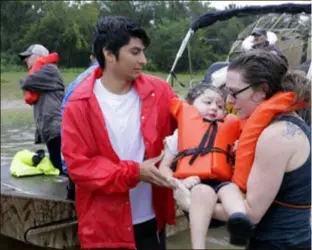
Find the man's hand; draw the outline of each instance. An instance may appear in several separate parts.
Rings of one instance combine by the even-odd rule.
[[[158,156],[157,157],[146,160],[142,163],[141,163],[139,167],[140,175],[140,180],[145,182],[152,183],[159,186],[166,187],[171,187],[171,185],[167,179],[168,178],[157,169],[155,165],[159,162],[160,162],[163,156],[162,154]]]

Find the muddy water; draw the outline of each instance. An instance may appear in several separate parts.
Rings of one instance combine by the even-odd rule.
[[[28,105],[22,100],[1,100],[1,110],[11,110],[15,109],[22,110],[28,110],[32,108]]]
[[[16,152],[23,149],[36,150],[40,148],[46,149],[44,145],[34,145],[34,135],[35,129],[33,125],[27,125],[23,124],[23,125],[12,127],[11,126],[1,127],[1,166],[7,167],[10,163],[12,158]]]
[[[34,151],[40,148],[46,149],[44,145],[33,145],[34,137],[34,133],[35,129],[33,125],[32,114],[28,109],[24,109],[16,108],[16,103],[12,103],[10,107],[10,103],[6,103],[5,108],[5,113],[1,113],[1,167],[9,167],[12,158],[17,151],[24,149],[28,149]],[[219,228],[215,229],[211,229],[207,238],[207,249],[235,249],[234,247],[228,244],[228,236],[224,228]],[[167,249],[191,249],[189,231],[187,230],[168,238],[167,245]],[[7,250],[18,249],[25,250],[39,250],[44,248],[34,247],[6,237],[0,236],[0,250]],[[12,115],[13,118],[6,118]],[[1,106],[1,112],[4,110]],[[23,120],[19,118],[23,116]]]
[[[34,131],[35,131],[34,127],[30,126],[22,126],[24,127],[16,128],[7,128],[6,132],[2,127],[1,131],[1,166],[7,166],[16,152],[23,149],[36,150],[40,148],[46,148],[42,145],[34,145]]]
[[[219,228],[211,229],[210,229],[206,238],[206,243],[207,249],[241,249],[243,248],[238,248],[233,246],[228,243],[229,242],[229,238],[227,233],[226,232],[224,227]],[[170,249],[191,249],[191,245],[190,234],[189,230],[186,230],[168,238],[167,244],[167,248]]]
[[[27,149],[34,151],[40,148],[45,148],[45,145],[34,145],[34,134],[35,128],[33,124],[32,113],[29,107],[25,106],[22,102],[18,101],[13,101],[13,102],[1,100],[1,167],[8,167],[15,153],[20,150]],[[38,248],[10,238],[0,235],[0,249],[3,250],[39,250],[44,248]]]

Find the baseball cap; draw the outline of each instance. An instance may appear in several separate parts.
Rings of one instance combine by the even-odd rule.
[[[48,49],[43,46],[44,45],[38,44],[32,44],[34,45],[30,45],[25,51],[18,54],[21,59],[25,59],[25,58],[34,54],[37,55],[41,56],[45,56],[49,55],[49,53]]]
[[[251,35],[254,36],[259,36],[263,35],[266,36],[267,35],[267,31],[265,29],[261,28],[256,28],[252,31]]]

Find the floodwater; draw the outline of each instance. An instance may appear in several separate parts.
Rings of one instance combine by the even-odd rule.
[[[210,229],[206,238],[206,243],[207,249],[243,249],[241,248],[235,247],[229,244],[229,238],[227,233],[224,227],[220,227],[222,228],[218,228]],[[191,249],[191,245],[190,234],[189,230],[185,230],[187,231],[180,232],[175,235],[168,238],[167,244],[167,248],[170,249]]]
[[[1,107],[1,112],[6,111],[1,116],[1,167],[8,167],[14,154],[20,150],[27,149],[34,151],[40,148],[46,149],[44,145],[33,145],[34,137],[34,129],[31,110],[16,108],[16,104],[13,102],[10,110],[10,104],[6,103],[5,107]],[[229,238],[223,226],[222,228],[212,229],[209,230],[209,235],[207,238],[207,249],[234,249],[236,248],[228,244]],[[168,238],[167,245],[167,249],[191,249],[189,230],[177,234]],[[40,248],[25,244],[22,242],[2,236],[0,236],[0,249],[5,250],[17,249],[20,250],[34,250],[47,249],[45,248]],[[6,119],[13,114],[14,118]],[[19,117],[23,117],[23,119],[19,119]]]

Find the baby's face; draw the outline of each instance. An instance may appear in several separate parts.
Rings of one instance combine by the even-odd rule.
[[[193,104],[193,105],[199,112],[203,117],[209,120],[212,120],[223,119],[225,115],[225,103],[220,94],[212,90],[208,89],[196,98]]]

